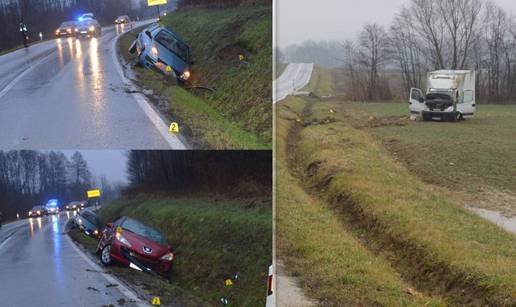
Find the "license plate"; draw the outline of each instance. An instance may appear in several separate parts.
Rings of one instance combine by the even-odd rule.
[[[79,32],[82,34],[87,34],[89,32],[83,31]]]

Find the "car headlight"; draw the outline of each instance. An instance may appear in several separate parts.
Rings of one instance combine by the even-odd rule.
[[[188,80],[191,74],[189,70],[185,70],[183,74],[182,73],[181,77],[183,80]]]
[[[29,210],[28,215],[32,215],[32,211],[30,211]]]
[[[75,28],[75,32],[78,32],[80,30],[77,28]]]
[[[133,247],[132,246],[127,239],[124,238],[121,233],[116,233],[115,238],[123,244],[129,247]]]
[[[99,233],[98,230],[94,230],[93,234],[96,235],[100,234]]]
[[[159,53],[158,49],[154,46],[152,46],[150,52],[153,57],[157,58],[159,54]]]
[[[37,212],[38,216],[40,213],[39,209]]]
[[[57,34],[61,31],[58,29],[55,31],[56,33]]]
[[[172,261],[174,258],[174,256],[172,252],[170,252],[166,254],[159,259],[167,261]]]
[[[80,224],[82,224],[82,220],[79,218],[78,217],[77,222]]]
[[[72,31],[71,27],[70,29],[69,27],[67,30],[68,33],[71,33]]]
[[[95,27],[94,26],[90,26],[89,29],[89,31],[93,32],[95,29]]]

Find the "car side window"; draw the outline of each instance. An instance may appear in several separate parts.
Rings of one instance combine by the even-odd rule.
[[[421,96],[419,90],[415,89],[413,89],[411,93],[411,99],[413,99],[418,100]]]

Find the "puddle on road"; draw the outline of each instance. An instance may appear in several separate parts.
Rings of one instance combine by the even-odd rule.
[[[484,218],[496,224],[510,232],[516,234],[516,217],[508,218],[499,213],[500,212],[485,209],[475,208],[470,208],[472,211]]]

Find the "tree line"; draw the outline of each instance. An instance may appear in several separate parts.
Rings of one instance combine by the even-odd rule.
[[[428,71],[444,69],[463,70],[475,70],[477,74],[477,98],[483,102],[495,102],[499,103],[516,101],[516,19],[492,1],[478,0],[411,0],[408,4],[402,7],[388,28],[374,23],[366,24],[354,40],[347,40],[339,46],[330,46],[334,54],[336,49],[339,55],[336,59],[345,70],[346,86],[345,92],[350,100],[387,100],[395,98],[406,98],[411,87],[424,88],[426,84],[426,75]],[[311,48],[312,56],[322,53]],[[298,48],[308,49],[306,44]]]
[[[272,0],[178,0],[178,8],[186,8],[200,6],[216,8],[233,7],[244,5],[272,5]]]
[[[270,195],[272,183],[272,157],[270,151],[146,151],[134,150],[129,152],[127,168],[130,184],[130,189],[134,192],[152,192],[157,191],[161,193],[180,194],[204,194],[208,195],[225,194],[248,196],[257,195]]]
[[[76,152],[69,158],[61,152],[41,152],[29,150],[13,151],[0,151],[0,210],[5,217],[13,218],[18,213],[22,216],[32,207],[36,205],[43,205],[50,199],[58,199],[62,202],[85,199],[87,190],[93,186],[94,182],[86,161],[80,153]]]
[[[88,12],[94,13],[96,19],[102,24],[110,24],[120,15],[126,15],[141,16],[151,12],[147,9],[146,0],[139,0],[140,4],[136,7],[131,0],[20,0],[14,1],[8,0],[4,0],[0,2],[0,18],[2,25],[0,28],[0,51],[14,47],[22,43],[22,37],[19,31],[19,26],[22,21],[27,25],[31,41],[38,40],[38,33],[41,32],[46,37],[53,37],[55,29],[63,22],[69,20],[76,20],[80,14]]]

